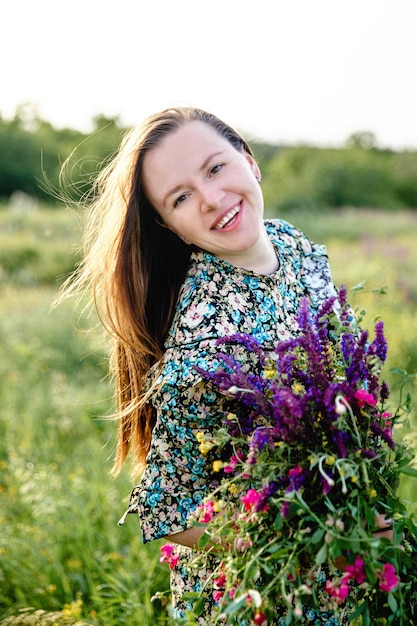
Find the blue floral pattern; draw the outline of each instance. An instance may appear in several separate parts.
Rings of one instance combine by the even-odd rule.
[[[325,248],[312,243],[297,229],[283,220],[267,220],[265,226],[277,254],[279,269],[271,275],[262,275],[236,267],[206,252],[194,252],[179,298],[176,313],[166,341],[166,351],[161,361],[151,369],[148,379],[150,398],[156,417],[146,468],[140,483],[132,492],[129,511],[139,513],[144,543],[181,531],[191,526],[190,516],[209,490],[216,486],[217,478],[212,469],[212,459],[199,451],[196,435],[199,431],[208,435],[224,416],[227,407],[225,397],[207,385],[195,368],[199,366],[208,369],[216,368],[217,338],[237,333],[251,333],[268,349],[272,350],[278,341],[291,337],[297,329],[297,313],[301,299],[307,295],[313,310],[335,293]],[[186,591],[198,591],[207,584],[208,572],[189,572],[186,567],[190,555],[188,548],[181,548],[181,559],[170,575],[175,618],[180,619],[186,608],[179,598]],[[250,355],[242,345],[219,348],[231,352],[243,367],[251,368]],[[335,625],[330,616],[311,615],[305,623]],[[210,624],[208,602],[207,610],[199,619],[198,624]]]

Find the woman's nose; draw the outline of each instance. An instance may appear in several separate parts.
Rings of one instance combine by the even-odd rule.
[[[220,208],[222,200],[224,196],[223,190],[216,186],[209,183],[201,186],[200,191],[201,206],[201,210],[204,211],[216,210]]]

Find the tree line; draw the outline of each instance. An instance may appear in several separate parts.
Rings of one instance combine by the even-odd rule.
[[[394,209],[417,208],[417,151],[397,151],[378,148],[376,139],[372,133],[360,132],[350,136],[343,147],[327,148],[305,145],[275,145],[253,141],[252,145],[263,172],[262,182],[266,207],[272,215],[286,210],[297,209],[315,210],[324,207],[338,208],[346,206]],[[71,128],[57,129],[39,116],[31,105],[20,105],[11,121],[0,116],[0,199],[7,200],[16,192],[22,192],[43,202],[55,202],[61,188],[74,200],[78,200],[89,191],[93,178],[102,165],[116,150],[126,129],[120,123],[119,119],[99,115],[94,118],[92,132],[87,134]]]

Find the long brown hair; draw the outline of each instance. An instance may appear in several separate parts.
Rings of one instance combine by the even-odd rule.
[[[92,288],[95,305],[101,321],[112,338],[111,369],[116,381],[119,421],[119,437],[113,473],[119,472],[131,447],[140,466],[144,465],[150,442],[153,423],[152,408],[147,404],[144,392],[144,380],[152,365],[160,359],[164,350],[164,342],[174,314],[178,296],[189,262],[192,248],[161,224],[159,216],[146,197],[142,181],[143,162],[146,154],[161,142],[163,138],[184,124],[193,121],[201,121],[208,124],[229,141],[237,150],[252,153],[249,147],[236,131],[215,116],[203,110],[190,107],[178,107],[164,110],[150,117],[139,127],[129,132],[122,142],[115,158],[99,174],[94,187],[94,200],[91,204],[84,235],[84,259],[76,274],[65,287],[66,292],[81,292]]]

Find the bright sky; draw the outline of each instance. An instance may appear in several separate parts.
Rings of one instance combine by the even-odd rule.
[[[417,148],[417,0],[75,0],[60,2],[56,0],[2,0],[0,54],[1,61],[0,112],[5,118],[11,118],[17,105],[28,102],[35,104],[41,117],[57,127],[68,126],[88,132],[94,115],[119,116],[122,124],[133,125],[155,111],[170,105],[187,103],[210,110],[244,132],[248,138],[272,141],[342,144],[352,132],[374,131],[380,146]]]

